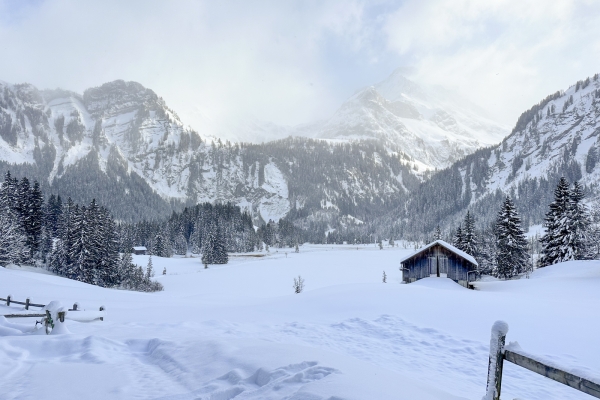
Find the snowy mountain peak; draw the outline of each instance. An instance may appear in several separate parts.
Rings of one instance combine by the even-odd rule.
[[[404,76],[401,68],[397,68],[388,78],[373,86],[382,96],[391,101],[399,100],[405,98],[413,98],[423,100],[428,100],[428,96],[425,90],[419,85]]]
[[[453,96],[447,91],[424,88],[404,77],[398,69],[389,78],[375,85],[363,89],[350,97],[322,127],[318,136],[322,138],[343,140],[376,139],[393,151],[401,152],[411,159],[420,171],[447,167],[453,162],[481,147],[498,143],[508,132],[508,128],[484,116],[480,110],[464,101],[457,101],[458,96]]]

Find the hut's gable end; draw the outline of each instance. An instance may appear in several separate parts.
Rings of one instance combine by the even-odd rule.
[[[404,258],[401,262],[404,282],[410,283],[423,278],[431,276],[443,276],[451,279],[465,287],[468,287],[468,273],[477,269],[477,263],[473,257],[442,241],[436,241],[425,246],[413,254]]]

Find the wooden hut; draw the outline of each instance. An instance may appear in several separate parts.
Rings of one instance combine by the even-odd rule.
[[[478,265],[477,261],[470,255],[462,251],[442,240],[436,240],[401,260],[401,268],[403,272],[403,281],[407,284],[426,277],[448,277],[464,287],[469,287],[469,282],[475,280],[475,274],[470,273],[477,271]]]
[[[136,255],[146,255],[147,249],[145,246],[134,246],[132,249],[132,253]]]

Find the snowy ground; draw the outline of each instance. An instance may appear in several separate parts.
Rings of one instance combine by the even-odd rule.
[[[108,314],[103,322],[83,323],[67,320],[68,335],[28,334],[33,321],[0,318],[0,399],[293,399],[297,400],[340,399],[481,399],[485,390],[490,329],[495,320],[502,319],[509,323],[508,341],[518,341],[523,350],[549,358],[565,367],[600,376],[600,262],[576,262],[557,265],[535,272],[529,280],[480,282],[480,291],[469,291],[444,278],[430,278],[408,285],[400,284],[399,259],[412,250],[399,248],[380,250],[373,246],[302,246],[299,254],[281,251],[262,257],[232,257],[229,265],[203,268],[198,258],[152,259],[159,279],[166,291],[152,294],[105,289],[26,269],[0,269],[0,298],[10,293],[14,299],[45,303],[55,299],[70,307],[74,301],[92,311],[104,304]],[[506,362],[502,398],[541,399],[585,399],[590,397]],[[300,274],[306,281],[305,292],[293,295],[293,278]],[[134,262],[146,266],[147,256],[134,256]],[[380,283],[384,269],[388,276],[388,284]],[[0,306],[0,315],[9,309]],[[160,275],[166,265],[167,276]]]

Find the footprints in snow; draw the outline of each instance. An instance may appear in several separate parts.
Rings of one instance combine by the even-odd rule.
[[[332,368],[321,366],[316,362],[304,362],[297,364],[293,364],[270,371],[260,368],[251,375],[245,378],[239,370],[233,370],[222,376],[206,383],[199,389],[183,395],[164,397],[161,400],[244,400],[273,400],[277,399],[298,400],[326,400],[320,396],[303,391],[306,385],[312,382],[320,380],[338,371]],[[327,400],[342,400],[334,397]]]

